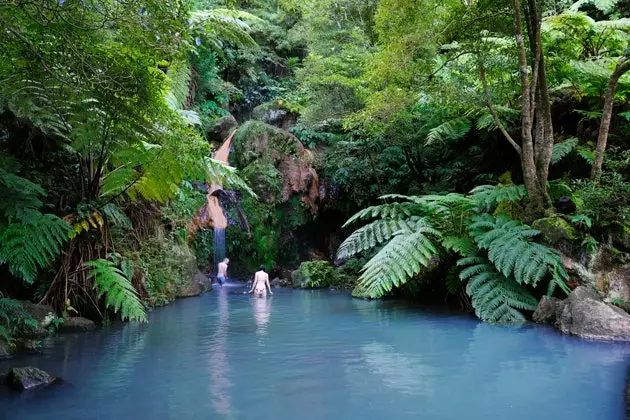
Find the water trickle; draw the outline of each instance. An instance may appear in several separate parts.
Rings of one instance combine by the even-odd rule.
[[[225,236],[225,229],[228,224],[220,202],[218,196],[217,191],[222,190],[222,185],[218,184],[212,184],[206,197],[207,205],[207,213],[211,219],[214,231],[214,266],[216,267],[218,263],[226,257]],[[236,131],[236,129],[215,153],[214,159],[222,162],[228,164],[228,159],[233,137]]]
[[[226,256],[226,252],[225,233],[225,228],[214,227],[214,264],[215,268]]]

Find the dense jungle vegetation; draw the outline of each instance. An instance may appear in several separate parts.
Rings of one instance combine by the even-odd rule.
[[[213,271],[213,225],[200,219],[209,184],[224,185],[219,197],[227,215],[226,244],[232,272],[248,275],[262,262],[280,279],[292,276],[295,287],[353,287],[354,297],[371,298],[400,295],[463,307],[489,323],[524,321],[542,295],[566,296],[577,284],[592,283],[605,290],[601,274],[629,263],[630,244],[630,6],[621,0],[214,0],[114,1],[13,0],[0,7],[0,276],[0,337],[9,342],[34,327],[17,300],[51,304],[60,320],[78,314],[100,321],[115,319],[146,321],[146,309],[174,300],[197,270]],[[212,154],[236,127],[229,167],[211,158]],[[612,302],[626,309],[629,303],[615,298]]]

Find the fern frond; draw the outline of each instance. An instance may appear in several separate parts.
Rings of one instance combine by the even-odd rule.
[[[552,165],[557,163],[575,149],[578,143],[578,138],[570,138],[560,143],[554,144],[551,159],[551,163]]]
[[[125,229],[132,229],[133,227],[131,220],[127,216],[119,206],[113,203],[108,203],[102,208],[102,212],[105,216],[108,222],[113,225],[121,227]]]
[[[460,272],[460,280],[467,282],[466,291],[470,297],[477,316],[485,322],[494,323],[517,323],[524,322],[525,318],[521,310],[531,311],[535,310],[537,302],[534,296],[526,289],[512,279],[503,275],[484,257],[478,256],[458,260],[457,266],[469,266]]]
[[[512,220],[502,214],[496,218],[489,215],[482,215],[475,218],[468,231],[480,248],[488,251],[488,258],[495,266],[498,271],[507,277],[512,276],[517,283],[535,286],[546,277],[567,292],[570,290],[564,281],[569,277],[563,267],[560,256],[553,250],[543,245],[531,242],[531,238],[537,236],[541,233],[518,221]]]
[[[99,297],[105,295],[105,301],[106,307],[111,308],[114,312],[119,314],[123,320],[134,320],[142,322],[147,322],[147,317],[146,312],[140,300],[134,287],[131,282],[115,264],[105,259],[97,259],[85,263],[85,266],[90,267],[90,271],[89,278],[93,279],[94,284],[93,286]]]
[[[183,109],[188,97],[191,74],[191,70],[188,62],[184,60],[172,62],[168,68],[166,74],[168,89],[165,99],[170,108],[174,110],[178,110]]]
[[[479,211],[486,212],[492,211],[498,203],[505,201],[519,201],[523,199],[527,196],[526,188],[522,185],[483,185],[472,189],[470,199],[476,203]]]
[[[471,128],[471,123],[466,117],[460,117],[443,123],[438,126],[431,129],[425,142],[426,145],[432,145],[436,143],[441,143],[458,140],[462,138],[468,133]]]
[[[388,240],[398,232],[403,231],[409,231],[413,230],[414,224],[412,220],[398,219],[379,219],[354,231],[340,246],[337,252],[337,258],[343,260],[347,259],[364,251],[371,249],[380,244]]]
[[[575,12],[579,11],[582,6],[588,5],[592,5],[601,11],[607,13],[614,11],[615,5],[621,0],[577,0],[569,9],[570,11]]]
[[[0,264],[7,264],[9,269],[12,274],[21,278],[28,283],[32,283],[39,269],[45,267],[61,253],[63,246],[68,239],[70,228],[67,222],[52,214],[42,214],[34,210],[22,213],[20,223],[13,223],[0,227]]]
[[[462,237],[451,236],[443,238],[442,245],[446,250],[453,251],[460,254],[462,256],[467,257],[473,254],[477,251],[477,247],[473,240],[467,237]]]
[[[243,11],[231,9],[212,9],[192,12],[189,21],[191,29],[196,32],[202,32],[216,48],[221,48],[223,42],[228,42],[240,47],[247,47],[254,48],[258,45],[248,33],[251,29],[247,21],[260,23],[261,19],[254,15]]]
[[[394,203],[387,203],[369,207],[359,211],[349,219],[342,227],[346,227],[360,220],[365,220],[377,218],[382,218],[399,219],[411,217],[413,215],[418,215],[421,213],[422,207],[415,203],[411,202],[396,202]]]
[[[410,278],[420,272],[421,268],[427,266],[431,257],[437,254],[437,248],[431,239],[440,237],[432,230],[428,233],[432,238],[428,237],[426,229],[418,229],[417,231],[400,233],[393,237],[363,268],[353,295],[357,297],[374,298],[381,298],[395,287],[402,285]]]

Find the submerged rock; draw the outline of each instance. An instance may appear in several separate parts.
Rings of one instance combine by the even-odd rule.
[[[66,319],[59,327],[59,332],[79,332],[92,330],[96,329],[96,324],[92,321],[88,319],[80,317],[71,317]]]
[[[562,333],[588,339],[612,341],[630,341],[630,315],[619,308],[604,302],[595,290],[584,286],[580,286],[574,290],[568,298],[563,301],[559,301],[552,298],[542,298],[534,315],[534,320],[538,322],[553,323]]]
[[[14,368],[9,371],[5,378],[5,383],[11,388],[22,391],[45,387],[53,384],[59,380],[59,379],[42,370],[31,367],[25,367],[23,368]]]

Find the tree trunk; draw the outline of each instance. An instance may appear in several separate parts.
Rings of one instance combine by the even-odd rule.
[[[540,214],[543,214],[546,206],[546,186],[542,190],[537,174],[534,149],[534,140],[532,131],[533,125],[533,117],[535,113],[533,108],[531,87],[523,32],[522,19],[520,0],[514,0],[515,35],[518,53],[519,69],[521,76],[522,95],[521,118],[521,163],[525,186],[528,193],[529,204],[527,209],[528,217],[535,217]]]
[[[604,153],[606,148],[608,135],[613,111],[614,97],[619,79],[630,70],[630,58],[626,57],[622,57],[617,64],[615,69],[608,81],[607,89],[605,99],[602,115],[594,161],[592,166],[591,175],[591,179],[596,179],[601,175]]]

